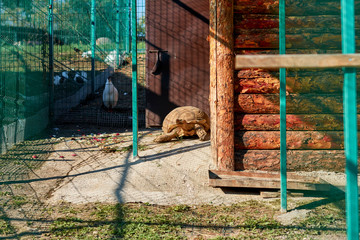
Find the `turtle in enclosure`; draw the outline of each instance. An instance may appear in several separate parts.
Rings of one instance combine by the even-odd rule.
[[[191,106],[185,106],[176,108],[169,113],[165,118],[163,122],[162,129],[164,133],[153,140],[157,143],[170,141],[175,138],[186,136],[192,136],[196,135],[202,140],[206,140],[209,132],[210,126],[210,120],[207,114],[203,111],[198,108]]]

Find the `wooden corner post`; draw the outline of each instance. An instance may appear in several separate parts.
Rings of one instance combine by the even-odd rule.
[[[219,170],[232,171],[235,169],[234,151],[234,56],[233,23],[233,0],[210,0],[210,94],[211,138],[211,142],[213,161],[214,166]]]

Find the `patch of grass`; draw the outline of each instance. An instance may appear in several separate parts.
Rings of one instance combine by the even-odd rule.
[[[15,207],[19,207],[23,205],[24,205],[30,201],[24,196],[12,196],[12,203]]]
[[[311,239],[315,237],[331,235],[344,236],[346,228],[342,212],[330,204],[311,210],[311,214],[301,223],[290,226],[284,226],[275,219],[276,214],[279,214],[279,209],[274,207],[272,202],[248,201],[228,206],[215,206],[209,205],[193,206],[185,205],[161,206],[144,203],[112,204],[97,203],[93,204],[55,207],[54,213],[63,213],[51,224],[50,238],[73,239],[186,239],[195,236],[199,239],[301,239]]]
[[[167,210],[169,213],[176,212],[185,212],[190,210],[191,208],[190,206],[181,204],[182,205],[177,205],[169,207]]]
[[[14,228],[12,227],[7,219],[3,217],[0,217],[0,235],[5,235],[14,233]]]

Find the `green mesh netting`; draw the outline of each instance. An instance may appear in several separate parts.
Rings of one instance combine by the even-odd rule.
[[[47,127],[51,119],[55,121],[66,122],[84,122],[84,119],[90,123],[98,123],[103,118],[98,115],[104,113],[101,109],[101,92],[107,77],[125,65],[125,59],[131,59],[130,46],[131,41],[130,20],[130,0],[95,0],[95,7],[96,28],[95,37],[95,58],[92,65],[91,51],[92,47],[91,30],[91,0],[69,0],[53,1],[53,52],[49,45],[49,0],[1,0],[0,5],[0,106],[0,153],[6,151],[12,145],[37,134]],[[132,98],[128,88],[131,78],[123,77],[117,81],[118,90],[124,97]],[[121,122],[123,118],[121,114],[109,116],[106,115],[103,121]],[[140,0],[140,17],[144,26],[144,1]],[[139,51],[144,52],[144,38],[140,44]],[[118,108],[128,110],[131,105],[127,104]],[[138,66],[144,71],[145,64]],[[53,67],[49,60],[53,56]],[[140,74],[140,78],[144,83],[144,77]]]

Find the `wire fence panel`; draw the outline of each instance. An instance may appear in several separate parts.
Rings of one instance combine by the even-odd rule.
[[[58,124],[92,124],[125,128],[131,127],[131,45],[130,12],[131,8],[129,0],[73,0],[53,1],[51,8],[53,24],[49,25],[49,0],[21,0],[17,1],[3,0],[1,4],[0,41],[1,41],[0,74],[0,124],[1,152],[5,151],[12,145],[38,133],[45,129],[52,120]],[[139,0],[138,11],[138,31],[139,113],[139,125],[144,127],[145,89],[145,43],[145,8],[143,0]],[[103,103],[103,94],[106,80],[111,76],[118,93],[118,103],[111,109],[106,108]],[[91,33],[95,28],[95,39]],[[92,16],[92,5],[95,7]]]
[[[0,106],[0,141],[1,145],[0,152],[6,151],[12,145],[21,141],[43,130],[48,125],[48,103],[49,99],[48,90],[48,86],[46,76],[48,64],[46,56],[48,48],[47,35],[46,29],[47,25],[47,6],[44,1],[34,1],[21,0],[17,1],[2,1],[0,12],[1,16],[0,35]]]

